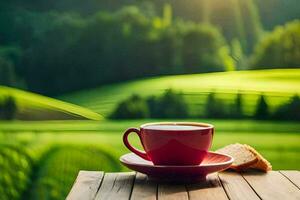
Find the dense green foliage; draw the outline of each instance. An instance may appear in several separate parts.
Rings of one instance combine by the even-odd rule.
[[[300,23],[299,19],[294,21],[290,22],[283,26],[279,26],[259,43],[258,44],[255,51],[253,64],[253,68],[257,69],[266,68],[272,68],[278,66],[282,68],[291,68],[300,66]]]
[[[285,120],[300,120],[300,99],[298,95],[295,95],[288,103],[280,106],[274,114],[274,118],[276,119]]]
[[[175,92],[168,88],[162,95],[157,97],[155,96],[151,96],[145,99],[140,96],[135,94],[125,100],[120,102],[112,112],[113,113],[109,116],[114,119],[131,119],[154,118],[188,118],[188,106],[183,97],[182,94]]]
[[[6,59],[2,57],[0,57],[0,85],[3,85],[12,86],[16,83],[16,79],[15,74],[14,67],[11,62],[10,62]]]
[[[242,95],[242,111],[246,117],[254,115],[259,95],[264,94],[269,108],[269,112],[274,112],[281,104],[285,104],[295,94],[300,94],[300,71],[297,69],[287,69],[285,70],[258,70],[231,72],[186,75],[166,76],[145,79],[104,86],[91,90],[87,90],[74,93],[61,97],[63,100],[74,103],[78,105],[86,107],[105,116],[109,116],[116,107],[118,103],[128,98],[133,94],[138,94],[144,97],[155,96],[159,96],[165,91],[170,88],[176,91],[180,91],[188,106],[190,116],[197,118],[200,116],[204,117],[206,100],[209,93],[215,92],[215,99],[222,101],[225,106],[229,107],[225,112],[232,112],[241,108],[232,108],[232,106],[239,105],[234,101],[241,101],[236,99],[238,94]],[[229,114],[232,116],[237,114]]]
[[[85,19],[74,16],[67,16],[63,18],[59,15],[53,19],[60,21],[53,25],[52,29],[46,32],[41,39],[35,42],[25,54],[24,65],[26,66],[25,77],[29,88],[34,91],[50,94],[60,94],[67,91],[71,91],[100,85],[106,83],[162,74],[172,74],[205,72],[224,71],[228,68],[235,69],[235,63],[230,61],[230,57],[224,40],[216,28],[206,25],[176,21],[172,22],[171,16],[166,14],[162,17],[148,17],[135,7],[128,7],[114,13],[101,12]],[[167,8],[164,12],[168,13]]]
[[[149,109],[146,103],[146,101],[139,96],[137,95],[132,95],[132,96],[125,100],[119,103],[116,108],[112,113],[110,117],[114,119],[134,119],[149,118]]]
[[[195,117],[195,116],[188,114],[191,112],[182,94],[169,89],[165,93],[159,97],[151,96],[147,98],[143,98],[138,95],[134,95],[127,99],[120,102],[112,113],[110,118],[117,119],[132,119],[155,118],[162,119],[167,118],[173,118],[182,119]],[[275,119],[286,120],[300,120],[299,110],[300,108],[300,98],[296,95],[284,104],[277,107],[273,113],[270,113],[268,103],[267,103],[264,95],[259,95],[256,105],[255,112],[250,116],[246,116],[242,108],[243,102],[243,94],[238,93],[234,102],[229,104],[224,102],[220,99],[216,98],[216,94],[212,92],[207,95],[206,101],[202,108],[205,112],[196,117],[199,117],[218,119],[236,119],[251,118],[259,120]]]
[[[161,96],[157,97],[151,97],[147,100],[150,112],[150,117],[157,118],[178,118],[178,119],[182,118],[186,118],[189,116],[188,112],[188,106],[182,94],[177,92],[170,89],[167,89]]]
[[[230,106],[229,113],[230,118],[236,119],[240,119],[245,117],[245,114],[243,110],[243,103],[244,105],[243,100],[245,98],[243,98],[241,93],[237,93],[234,103]]]
[[[15,97],[9,96],[5,97],[4,95],[4,98],[0,100],[0,119],[9,120],[14,119],[16,115],[18,107],[17,109],[17,107],[16,102],[14,98]]]
[[[218,99],[215,97],[215,93],[209,93],[206,101],[205,108],[205,114],[204,116],[208,118],[226,118],[226,108],[222,100]]]
[[[12,1],[1,1],[0,4],[3,9],[16,8],[22,8],[40,12],[43,11],[54,10],[56,11],[67,12],[71,11],[80,13],[85,15],[94,13],[101,9],[106,10],[115,10],[121,7],[134,4],[144,9],[149,9],[149,13],[157,11],[160,11],[164,4],[168,3],[172,5],[174,14],[175,15],[188,20],[198,21],[207,20],[211,18],[214,18],[216,13],[220,14],[220,11],[226,11],[227,15],[230,16],[230,10],[232,16],[236,12],[235,8],[240,6],[240,0],[229,0],[221,2],[217,0],[191,0],[187,1],[177,0],[145,0],[141,1],[129,0],[121,0],[110,2],[106,1],[84,0],[86,1],[76,0],[53,0],[49,2],[42,2],[38,0],[29,0],[24,3],[20,0],[14,0]],[[249,2],[257,7],[257,11],[260,15],[264,26],[269,29],[276,25],[285,23],[285,22],[299,17],[299,4],[298,0],[266,0],[262,1],[258,0],[250,0]],[[226,20],[224,23],[231,23]]]
[[[269,30],[275,25],[300,17],[295,9],[299,3],[294,0],[270,0],[262,2],[255,0],[191,0],[187,1],[177,0],[134,1],[130,0],[113,2],[88,0],[84,1],[55,0],[50,3],[33,0],[24,2],[16,1],[0,1],[0,84],[27,88],[32,91],[49,95],[56,95],[66,92],[89,88],[109,83],[137,78],[157,75],[208,72],[242,69],[250,68],[248,57],[252,52],[253,47],[263,38],[264,28],[261,24],[261,19]],[[264,60],[263,64],[258,62],[260,68],[288,67],[297,67],[298,56],[291,57],[279,63],[271,60],[274,56],[267,54],[254,56]],[[273,12],[281,6],[285,11]],[[268,9],[268,5],[275,9]]]
[[[257,119],[268,119],[270,115],[268,105],[266,101],[264,96],[262,95],[261,95],[258,100],[254,116]]]

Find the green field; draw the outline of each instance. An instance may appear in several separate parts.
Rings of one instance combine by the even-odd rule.
[[[136,127],[147,122],[161,121],[161,119],[127,120],[120,120],[116,121],[104,119],[100,121],[74,119],[101,119],[100,113],[107,116],[119,101],[134,93],[144,96],[160,94],[169,88],[181,91],[194,112],[195,118],[184,121],[200,121],[214,124],[216,128],[212,150],[216,149],[231,143],[245,143],[254,147],[272,163],[274,169],[293,169],[300,170],[300,123],[296,122],[240,120],[225,120],[203,119],[197,116],[204,104],[208,93],[214,91],[218,97],[228,103],[233,102],[237,92],[243,93],[243,108],[246,113],[253,113],[258,95],[264,93],[272,110],[295,94],[300,94],[300,70],[272,70],[229,72],[161,77],[134,81],[106,86],[96,89],[71,94],[61,97],[61,99],[80,105],[78,106],[39,95],[5,87],[0,87],[0,96],[11,95],[15,97],[19,109],[17,115],[18,119],[31,119],[35,116],[40,119],[67,119],[69,120],[39,121],[0,121],[0,169],[2,176],[0,176],[0,200],[19,200],[21,195],[31,200],[42,199],[64,199],[71,187],[79,170],[127,171],[125,167],[121,166],[118,160],[122,154],[129,152],[122,143],[122,134],[129,127]],[[137,137],[132,134],[129,139],[137,146],[141,148]],[[164,121],[177,121],[175,118]]]
[[[122,143],[122,135],[125,129],[132,126],[138,126],[143,123],[156,120],[146,120],[112,121],[105,120],[103,121],[61,121],[27,122],[18,121],[8,122],[0,121],[0,163],[1,173],[5,175],[0,177],[0,193],[3,199],[17,199],[22,194],[26,194],[29,199],[64,199],[70,188],[79,170],[83,169],[88,170],[121,171],[126,171],[127,169],[121,166],[117,158],[123,154],[129,152]],[[274,169],[300,169],[300,148],[299,144],[300,138],[300,123],[282,122],[273,123],[272,121],[228,120],[209,120],[201,119],[201,121],[212,123],[216,126],[216,131],[213,143],[212,150],[216,149],[228,144],[237,142],[249,144],[258,149],[272,164]],[[130,139],[138,148],[140,145],[137,136],[130,135]],[[171,118],[170,121],[177,121]]]
[[[283,103],[289,100],[290,97],[296,94],[300,94],[300,69],[273,69],[271,70],[263,70],[241,71],[185,75],[180,75],[160,77],[151,78],[104,86],[99,88],[78,92],[60,97],[61,99],[90,109],[106,116],[111,113],[117,103],[126,98],[132,94],[139,94],[143,96],[156,95],[161,93],[169,88],[179,91],[183,93],[194,115],[196,116],[203,111],[203,105],[209,92],[217,92],[217,98],[223,99],[226,102],[230,103],[235,99],[237,91],[244,94],[244,104],[243,108],[245,113],[249,115],[253,113],[259,93],[266,95],[267,102],[272,110]]]
[[[0,86],[0,102],[5,96],[11,96],[15,98],[18,109],[16,115],[16,119],[27,120],[39,120],[60,119],[89,119],[98,120],[102,119],[102,116],[88,109],[69,103],[58,100],[40,95],[16,89],[3,86]]]
[[[15,141],[20,141],[27,144],[34,142],[40,144],[79,145],[95,145],[104,148],[110,153],[114,155],[116,160],[122,154],[129,151],[122,145],[122,134],[128,127],[137,126],[146,122],[152,122],[157,120],[132,120],[130,121],[113,121],[91,122],[80,121],[74,122],[33,122],[29,123],[17,122],[0,124],[1,140],[7,143],[15,143]],[[277,123],[245,120],[207,120],[203,119],[204,122],[213,123],[216,127],[216,132],[212,149],[215,149],[228,144],[236,142],[245,143],[252,145],[263,153],[272,163],[275,169],[300,169],[300,158],[296,155],[300,153],[299,141],[300,141],[300,123],[280,122]],[[133,141],[138,145],[137,137],[132,136]]]

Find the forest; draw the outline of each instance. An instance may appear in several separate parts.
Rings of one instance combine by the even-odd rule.
[[[300,24],[299,20],[300,12],[297,8],[297,0],[269,0],[265,1],[251,0],[231,0],[221,3],[216,0],[194,0],[186,1],[174,0],[114,1],[110,2],[89,0],[85,1],[69,0],[38,1],[32,0],[24,2],[20,0],[6,1],[1,0],[0,5],[0,84],[16,87],[51,96],[55,96],[74,91],[92,88],[100,85],[134,79],[160,75],[183,74],[253,69],[276,68],[295,68],[300,66],[299,54],[300,38]]]

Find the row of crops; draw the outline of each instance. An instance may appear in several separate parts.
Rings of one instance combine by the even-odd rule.
[[[32,171],[33,161],[25,149],[12,145],[0,145],[0,170],[1,174],[0,179],[0,195],[2,200],[19,199],[22,195],[22,194],[28,187],[30,183],[30,178]]]
[[[97,146],[89,146],[79,145],[81,146],[68,145],[42,144],[34,142],[30,144],[4,144],[0,145],[0,170],[1,174],[0,179],[0,200],[9,200],[30,199],[34,200],[43,199],[48,199],[55,200],[64,199],[70,190],[79,170],[83,169],[90,170],[121,171],[121,168],[119,164],[113,156]]]

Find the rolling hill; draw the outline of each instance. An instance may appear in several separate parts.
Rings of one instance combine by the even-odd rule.
[[[78,92],[59,97],[63,100],[74,103],[78,105],[86,107],[105,116],[109,115],[118,102],[133,94],[138,94],[144,96],[157,95],[170,88],[183,93],[194,115],[197,116],[198,113],[203,111],[203,104],[205,103],[207,94],[211,92],[215,92],[217,97],[223,100],[227,103],[233,102],[238,92],[243,94],[243,108],[245,113],[250,115],[254,111],[257,100],[260,94],[266,95],[267,102],[270,106],[271,110],[282,104],[284,102],[288,101],[290,97],[296,94],[300,94],[300,69],[273,69],[271,70],[263,70],[241,71],[225,72],[201,74],[165,76],[136,80],[123,83],[113,84],[93,89]]]
[[[0,86],[0,101],[7,96],[12,96],[15,98],[18,109],[16,115],[16,119],[25,120],[48,120],[69,119],[87,119],[98,120],[103,119],[101,115],[90,110],[76,105],[58,100],[40,95],[29,92],[3,86]]]

